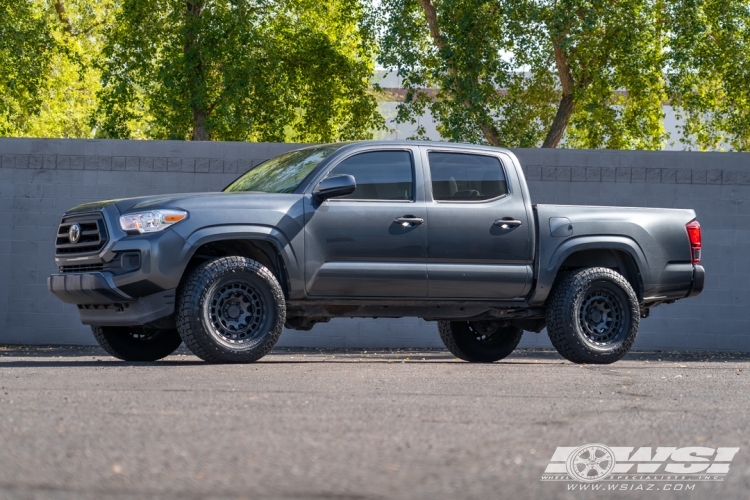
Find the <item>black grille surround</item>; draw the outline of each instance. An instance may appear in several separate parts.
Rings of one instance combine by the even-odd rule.
[[[74,254],[91,253],[99,251],[108,242],[108,234],[103,216],[100,212],[93,213],[79,214],[64,217],[58,228],[55,245],[56,249],[56,255],[67,255]],[[69,234],[70,226],[77,222],[81,229],[81,233],[77,242],[72,243],[69,238]]]
[[[100,264],[73,265],[59,266],[59,273],[74,273],[91,272],[95,272],[104,270],[104,265],[100,263]]]
[[[104,271],[112,273],[114,275],[120,275],[138,270],[141,266],[141,255],[139,251],[125,251],[121,252],[117,252],[112,260],[108,262],[98,262],[86,264],[65,264],[58,266],[60,274],[73,273],[78,273],[99,272]]]

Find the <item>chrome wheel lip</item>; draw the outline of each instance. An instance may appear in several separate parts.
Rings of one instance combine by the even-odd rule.
[[[233,279],[219,284],[212,291],[206,303],[206,318],[213,333],[222,343],[236,347],[244,346],[255,342],[261,334],[263,325],[268,315],[264,297],[261,291],[250,283],[242,279]]]
[[[614,292],[602,287],[597,287],[587,292],[578,309],[578,318],[582,334],[585,340],[596,346],[606,346],[618,342],[623,335],[623,326],[625,322],[625,311],[620,299]]]

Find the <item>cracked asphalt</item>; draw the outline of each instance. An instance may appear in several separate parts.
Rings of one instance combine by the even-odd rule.
[[[520,350],[498,364],[471,364],[458,361],[445,351],[365,350],[277,350],[253,365],[210,365],[183,350],[158,363],[123,363],[94,348],[22,348],[0,347],[0,498],[21,499],[123,498],[376,499],[655,498],[698,498],[747,499],[750,486],[750,355],[695,353],[634,353],[609,366],[573,365],[550,351]],[[696,482],[692,491],[665,491],[665,482],[654,483],[658,489],[607,492],[570,490],[568,482],[541,482],[542,475],[557,446],[576,446],[595,442],[618,447],[740,447],[723,482]]]

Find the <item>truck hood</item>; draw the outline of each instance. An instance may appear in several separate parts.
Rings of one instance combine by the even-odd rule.
[[[196,209],[226,210],[239,209],[266,209],[274,211],[284,211],[300,200],[301,195],[295,194],[276,194],[255,192],[241,193],[205,192],[207,193],[189,193],[165,195],[159,195],[99,201],[79,205],[72,208],[65,213],[70,214],[101,210],[107,207],[114,205],[121,214],[125,213],[166,208],[181,209],[189,211]]]

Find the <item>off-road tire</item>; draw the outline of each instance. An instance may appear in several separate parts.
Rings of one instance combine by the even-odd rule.
[[[136,362],[147,362],[159,360],[173,353],[183,341],[176,329],[151,329],[142,327],[130,326],[119,327],[111,326],[92,326],[92,331],[96,340],[105,351],[112,356],[125,361]]]
[[[631,348],[638,333],[640,318],[640,310],[637,297],[630,283],[621,274],[606,268],[587,268],[565,273],[558,281],[552,291],[547,304],[546,318],[549,337],[556,350],[565,358],[575,363],[610,364],[622,358]],[[611,320],[611,325],[607,327],[607,320]],[[601,325],[601,331],[597,329],[597,325]],[[591,314],[597,315],[594,319]]]
[[[495,322],[439,321],[438,328],[441,338],[446,348],[459,359],[471,362],[493,362],[504,358],[511,354],[517,346],[523,334],[523,330],[516,327]],[[487,332],[491,332],[488,339]]]
[[[286,306],[282,288],[273,273],[266,267],[251,259],[238,256],[229,256],[215,259],[202,264],[193,270],[179,290],[176,320],[179,333],[189,350],[198,357],[208,362],[231,363],[243,363],[254,362],[266,355],[274,346],[281,335],[286,316]],[[235,292],[239,298],[234,302],[228,302]],[[227,308],[236,307],[231,314],[238,312],[236,316],[231,316]]]

